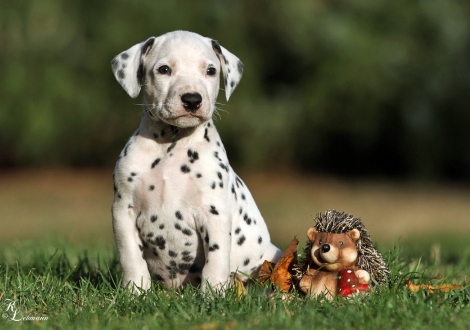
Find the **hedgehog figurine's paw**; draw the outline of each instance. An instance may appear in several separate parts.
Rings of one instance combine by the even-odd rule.
[[[358,278],[359,284],[369,284],[370,280],[370,274],[366,271],[362,269],[358,269],[360,270],[356,270],[355,273],[356,277]]]

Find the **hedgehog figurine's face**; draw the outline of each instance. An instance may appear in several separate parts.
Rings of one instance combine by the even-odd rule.
[[[314,263],[326,271],[339,271],[343,269],[355,266],[358,257],[358,253],[356,243],[360,236],[359,230],[355,229],[345,233],[318,232],[316,228],[313,227],[308,230],[308,237],[312,244],[311,251],[311,257]]]

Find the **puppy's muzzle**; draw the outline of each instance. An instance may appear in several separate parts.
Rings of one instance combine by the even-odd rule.
[[[202,100],[202,96],[198,93],[186,93],[181,96],[181,101],[183,102],[183,106],[188,112],[193,113],[197,111],[200,108]]]

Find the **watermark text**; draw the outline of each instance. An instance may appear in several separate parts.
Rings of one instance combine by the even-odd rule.
[[[2,318],[8,321],[13,321],[17,322],[22,321],[46,321],[48,320],[48,316],[32,316],[28,314],[27,316],[23,316],[20,310],[16,305],[16,301],[11,299],[5,299],[5,300],[2,304]]]

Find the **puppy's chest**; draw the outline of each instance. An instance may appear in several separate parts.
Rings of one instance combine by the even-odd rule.
[[[190,143],[183,141],[161,144],[136,137],[127,150],[126,156],[121,157],[116,169],[117,180],[132,200],[132,205],[137,213],[142,212],[146,213],[156,211],[163,213],[173,214],[181,208],[190,213],[196,214],[203,203],[202,200],[204,196],[214,196],[218,198],[221,188],[226,187],[229,177],[229,165],[222,146],[218,147],[206,141],[202,143]]]
[[[165,150],[152,158],[147,158],[147,168],[143,170],[134,191],[137,200],[142,200],[152,205],[165,203],[182,202],[186,207],[197,206],[201,204],[201,196],[210,192],[214,182],[218,184],[224,179],[220,169],[219,161],[213,156],[214,152],[211,148],[184,146],[179,148],[175,147],[169,151]],[[228,162],[224,162],[228,166]]]

